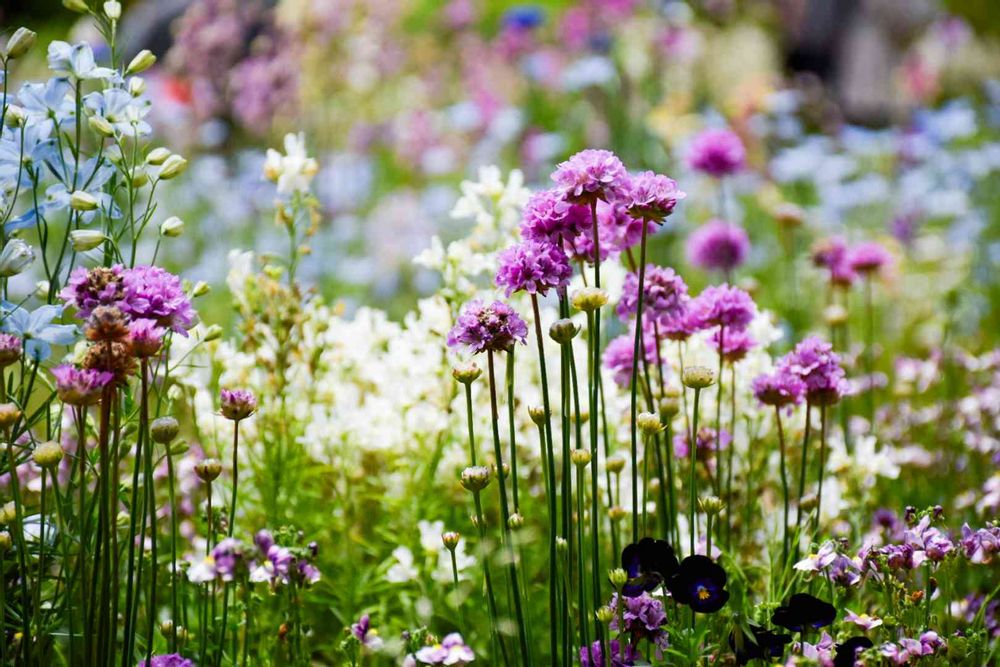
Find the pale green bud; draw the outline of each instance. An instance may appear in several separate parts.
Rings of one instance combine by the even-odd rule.
[[[145,81],[142,77],[134,76],[129,80],[128,87],[129,94],[133,97],[139,97],[146,91],[146,85]]]
[[[574,449],[571,453],[571,459],[574,464],[578,466],[583,467],[589,464],[591,460],[591,453],[584,449]]]
[[[620,590],[628,581],[628,575],[624,569],[620,568],[616,568],[609,571],[608,575],[609,581],[615,590]]]
[[[117,21],[120,20],[122,8],[120,2],[113,0],[109,0],[103,3],[103,11],[108,18],[113,21]]]
[[[161,170],[158,177],[163,180],[169,180],[179,175],[185,171],[188,162],[182,156],[175,154],[171,154],[163,163]]]
[[[82,229],[70,231],[70,238],[73,249],[77,252],[84,252],[96,248],[102,244],[106,239],[105,235],[98,230]]]
[[[210,289],[211,289],[208,283],[204,281],[199,281],[195,283],[192,289],[192,296],[199,297],[209,293]]]
[[[203,341],[208,342],[221,338],[224,332],[222,327],[217,324],[213,324],[208,327],[205,332],[203,339]]]
[[[702,389],[711,386],[715,381],[715,372],[710,368],[703,366],[691,366],[686,368],[683,373],[682,380],[685,386],[696,389]]]
[[[89,11],[89,8],[84,0],[62,0],[62,3],[65,8],[78,13],[85,13]]]
[[[133,57],[126,69],[126,75],[137,74],[150,68],[157,60],[155,55],[149,49],[143,49]]]
[[[595,311],[608,303],[608,293],[601,289],[594,287],[585,287],[575,292],[572,298],[572,304],[576,309],[587,312]]]
[[[167,237],[178,237],[182,235],[185,229],[185,223],[179,218],[175,216],[171,216],[161,223],[159,230],[161,235]]]
[[[30,245],[21,239],[14,238],[9,240],[0,253],[0,276],[5,277],[10,277],[21,273],[33,262],[35,255],[33,250]]]
[[[19,27],[13,34],[7,43],[5,49],[7,58],[14,59],[21,57],[29,51],[33,46],[36,40],[37,34],[34,32],[24,27]]]
[[[113,126],[104,116],[94,115],[88,118],[88,124],[91,129],[98,134],[104,137],[113,137],[115,132]]]
[[[22,108],[16,105],[9,104],[7,107],[6,114],[4,117],[4,124],[8,127],[15,128],[23,126],[26,118],[26,114]]]
[[[168,148],[160,147],[150,150],[146,157],[146,162],[151,165],[158,166],[164,163],[171,154]]]
[[[84,191],[79,190],[72,193],[70,200],[70,205],[73,210],[82,211],[92,211],[97,209],[99,205],[98,200],[92,195]]]
[[[651,436],[663,430],[663,427],[658,416],[649,412],[643,412],[637,415],[636,424],[639,430],[646,436]]]

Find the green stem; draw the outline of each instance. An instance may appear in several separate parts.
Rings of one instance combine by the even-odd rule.
[[[788,532],[789,520],[789,492],[786,459],[786,447],[781,415],[781,410],[780,406],[775,405],[775,416],[779,442],[780,464],[780,477],[782,486],[783,508],[782,539],[782,570],[787,562],[789,547],[789,536]]]
[[[695,553],[697,526],[697,490],[696,486],[697,472],[697,460],[696,443],[692,440],[688,443],[690,463],[689,497],[690,547],[689,555],[694,555]],[[693,432],[697,432],[699,406],[701,388],[694,388],[693,414],[692,418],[693,426]]]

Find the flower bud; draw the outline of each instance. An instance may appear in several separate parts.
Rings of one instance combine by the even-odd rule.
[[[571,453],[571,460],[576,466],[583,467],[589,464],[591,460],[591,453],[584,449],[573,449]]]
[[[442,534],[442,541],[445,547],[450,551],[454,551],[460,542],[461,537],[460,533],[452,531],[447,531]]]
[[[515,512],[509,516],[508,521],[508,527],[512,530],[517,530],[521,528],[524,523],[524,519],[522,514]]]
[[[20,409],[15,403],[4,403],[0,405],[0,428],[7,429],[17,423],[22,414]]]
[[[142,77],[134,76],[129,80],[128,89],[129,94],[133,97],[139,97],[146,91],[146,85],[145,81]]]
[[[622,472],[625,466],[626,462],[622,456],[616,454],[606,458],[605,465],[608,471],[614,474],[618,474]]]
[[[131,183],[134,188],[141,188],[149,182],[149,176],[145,169],[136,166],[131,173]]]
[[[777,223],[783,227],[791,229],[802,225],[805,218],[805,213],[799,206],[789,203],[784,203],[775,207],[772,213]]]
[[[685,386],[696,389],[703,389],[712,385],[715,381],[715,372],[710,368],[703,366],[691,366],[684,369],[682,380]]]
[[[211,289],[210,285],[204,281],[197,281],[192,289],[192,296],[197,297],[203,296],[208,293]]]
[[[5,531],[0,531],[0,555],[6,552],[12,547],[12,541],[11,537],[9,533]]]
[[[90,10],[84,0],[62,0],[62,3],[65,8],[78,13],[86,13]]]
[[[502,465],[502,471],[505,478],[509,477],[510,469],[508,464],[504,463]],[[499,472],[496,463],[491,464],[491,472],[494,477],[499,477]]]
[[[462,384],[469,385],[481,376],[482,370],[475,363],[470,361],[470,362],[456,366],[452,371],[453,378]]]
[[[489,468],[482,466],[471,466],[464,469],[461,474],[461,483],[464,488],[475,493],[480,491],[487,487],[490,483],[491,475]]]
[[[615,522],[618,522],[625,518],[628,514],[627,510],[620,506],[613,506],[608,509],[608,515],[611,520]]]
[[[70,198],[70,205],[73,210],[82,211],[89,211],[96,210],[99,205],[98,201],[92,194],[78,190],[73,192]]]
[[[243,389],[222,389],[220,392],[220,409],[222,416],[234,422],[238,422],[253,415],[257,408],[257,401],[255,396],[251,391]]]
[[[711,495],[704,498],[700,498],[698,501],[699,508],[706,514],[715,515],[720,513],[725,507],[725,502],[718,497],[713,495]]]
[[[133,57],[126,69],[125,75],[137,74],[150,68],[157,60],[155,55],[149,49],[143,49]]]
[[[171,216],[165,220],[160,226],[159,231],[162,236],[174,238],[182,235],[185,229],[185,222],[176,216]]]
[[[146,162],[151,165],[157,166],[162,165],[171,154],[171,152],[166,148],[162,147],[158,147],[151,150],[146,156]]]
[[[10,525],[15,522],[17,513],[14,501],[9,501],[3,505],[0,505],[0,525]]]
[[[568,553],[568,542],[565,537],[557,536],[556,539],[556,543],[557,551],[563,554]]]
[[[70,231],[70,238],[73,249],[77,252],[83,252],[91,250],[100,246],[106,239],[105,235],[98,230],[84,229],[78,229]]]
[[[39,299],[43,301],[47,300],[51,285],[50,281],[44,280],[40,280],[35,283],[34,295]]]
[[[114,136],[115,132],[113,125],[105,117],[98,115],[93,115],[88,118],[88,125],[94,132],[104,137],[110,138]]]
[[[564,344],[569,343],[579,332],[581,328],[568,318],[563,318],[555,322],[550,326],[549,333],[550,337],[556,342],[560,344]]]
[[[609,624],[614,617],[615,612],[610,606],[602,606],[595,611],[595,618],[602,624]]]
[[[206,482],[211,482],[218,478],[222,470],[222,465],[218,460],[211,458],[206,458],[195,464],[194,469],[199,478]]]
[[[543,406],[530,406],[528,409],[529,416],[534,424],[541,427],[545,422],[546,413]]]
[[[6,115],[4,117],[4,124],[8,127],[15,128],[23,126],[26,119],[26,114],[22,108],[16,105],[10,104],[7,107]]]
[[[5,277],[10,277],[21,273],[33,262],[35,257],[34,252],[30,245],[21,239],[14,238],[9,240],[0,253],[0,276]]]
[[[644,436],[649,437],[663,430],[663,427],[658,416],[649,412],[642,412],[637,415],[636,424],[639,430]]]
[[[660,420],[665,424],[669,424],[670,420],[680,412],[681,405],[679,400],[674,397],[664,397],[659,404],[659,408]]]
[[[150,432],[153,441],[159,444],[168,444],[176,438],[179,432],[179,423],[177,419],[171,416],[165,416],[154,419],[150,426]]]
[[[62,459],[64,454],[62,447],[58,442],[48,441],[38,445],[35,449],[32,455],[33,461],[39,466],[46,469],[56,468]]]
[[[620,568],[616,568],[609,571],[608,578],[613,588],[620,590],[628,581],[628,575],[624,569]]]
[[[162,180],[169,180],[179,175],[185,171],[188,162],[182,156],[175,154],[171,154],[162,164],[158,177]]]
[[[17,28],[5,45],[6,57],[10,59],[16,59],[26,54],[33,46],[36,40],[37,34],[34,32],[22,26]]]
[[[575,292],[572,298],[572,305],[577,309],[586,312],[592,312],[602,307],[608,303],[608,293],[601,289],[594,287],[585,287]]]
[[[159,628],[160,632],[163,637],[168,638],[172,637],[174,632],[174,625],[172,620],[166,619],[160,623]]]
[[[120,3],[116,0],[109,0],[103,3],[103,11],[108,18],[113,21],[118,21],[120,18],[122,9]]]
[[[222,337],[223,333],[223,329],[219,324],[214,324],[209,326],[205,332],[204,336],[202,340],[205,342],[210,342],[218,339]]]

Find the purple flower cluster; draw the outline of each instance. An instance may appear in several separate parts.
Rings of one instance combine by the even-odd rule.
[[[444,637],[440,643],[423,647],[414,654],[415,659],[420,663],[430,665],[464,665],[475,660],[475,655],[472,649],[466,645],[460,633],[451,633]]]
[[[778,365],[780,373],[797,377],[804,384],[806,398],[814,404],[829,405],[837,402],[847,392],[848,386],[839,356],[833,350],[831,344],[815,336],[809,336],[796,345],[794,350],[781,359]]]
[[[629,184],[628,192],[624,199],[625,207],[630,215],[641,220],[650,220],[661,221],[672,212],[678,201],[686,196],[684,192],[679,191],[675,181],[666,176],[649,171],[645,171],[633,176]]]
[[[257,400],[253,393],[248,390],[240,389],[222,389],[220,392],[221,414],[227,419],[238,422],[251,416],[257,410]]]
[[[743,143],[739,136],[729,129],[709,129],[701,132],[692,141],[687,152],[687,161],[690,167],[716,178],[721,178],[735,173],[745,168],[746,156],[746,151]]]
[[[447,342],[449,347],[464,347],[474,354],[486,351],[506,351],[517,342],[525,343],[527,335],[527,325],[510,306],[499,301],[487,304],[477,299],[466,304],[453,327],[448,333]]]
[[[301,551],[298,555],[290,548],[277,545],[272,534],[266,530],[261,530],[254,536],[254,541],[262,558],[261,563],[252,569],[250,575],[250,580],[259,582],[268,581],[274,586],[281,584],[287,584],[294,580],[310,584],[314,584],[320,580],[321,574],[312,561],[316,553],[316,547],[311,545],[308,550],[308,554]]]
[[[667,634],[663,627],[666,623],[667,618],[662,601],[651,596],[646,591],[635,597],[624,597],[622,619],[624,623],[624,629],[631,637],[630,644],[636,645],[643,639],[648,640],[655,648],[657,659],[663,660],[663,653],[669,646]],[[620,631],[618,615],[612,618],[609,628],[614,631]],[[617,610],[619,602],[617,592],[612,597],[609,607]]]
[[[526,291],[531,294],[545,295],[550,289],[559,289],[565,287],[572,275],[572,268],[566,255],[560,247],[552,243],[532,241],[528,240],[514,245],[500,252],[497,258],[498,268],[495,279],[497,286],[504,288],[507,297],[518,291]]]
[[[726,330],[716,329],[708,340],[709,346],[721,353],[724,359],[730,363],[742,360],[757,344],[753,336],[745,329]]]
[[[689,299],[687,286],[683,280],[673,269],[650,264],[646,266],[644,278],[643,301],[644,316],[653,319],[671,321],[683,316],[686,311],[686,305]],[[638,290],[639,282],[637,272],[627,274],[624,283],[621,298],[616,310],[619,317],[624,321],[636,315],[638,303]]]
[[[877,548],[873,548],[863,552],[863,560],[868,567],[878,570],[880,557],[884,560],[889,570],[910,570],[918,568],[926,562],[940,563],[956,548],[951,539],[937,528],[930,525],[931,521],[930,515],[925,515],[914,525],[904,531],[901,543],[887,545]]]
[[[194,322],[195,313],[189,299],[184,293],[179,277],[159,267],[142,265],[122,271],[123,300],[119,306],[121,310],[133,319],[149,319],[161,326],[186,336],[187,330]]]
[[[973,531],[967,524],[963,524],[960,544],[970,562],[980,564],[990,564],[993,560],[994,554],[1000,552],[1000,526],[993,525]]]
[[[706,287],[689,305],[689,316],[691,324],[702,330],[714,327],[725,327],[728,332],[744,329],[752,322],[757,313],[756,304],[747,292],[727,284]]]
[[[862,576],[860,564],[849,558],[838,551],[836,543],[828,540],[818,551],[795,564],[794,569],[799,571],[820,573],[835,583],[845,587],[850,587],[860,583]]]
[[[854,271],[863,274],[869,274],[880,270],[890,265],[892,261],[892,257],[883,245],[875,242],[862,242],[851,248],[847,256],[847,260]]]
[[[787,373],[780,368],[758,376],[752,381],[752,390],[755,396],[762,404],[772,406],[781,407],[801,404],[805,393],[805,385],[799,377],[793,374]]]
[[[591,224],[590,213],[586,206],[568,203],[557,190],[545,190],[532,194],[525,206],[522,214],[521,233],[523,238],[530,241],[545,242],[557,244],[574,239],[578,236],[586,233]]]
[[[686,247],[686,255],[689,263],[704,270],[730,272],[744,263],[750,250],[750,242],[746,231],[740,226],[717,219],[713,219],[700,227],[689,236]]]
[[[849,249],[845,240],[840,237],[831,237],[820,242],[812,248],[812,262],[817,266],[825,268],[829,271],[831,283],[843,286],[849,286],[856,280],[857,275],[849,260]]]
[[[720,437],[717,438],[715,429],[710,427],[700,427],[696,439],[696,455],[699,460],[711,460],[715,452],[725,450],[731,441],[731,434],[726,430],[722,428]],[[689,440],[685,432],[677,432],[673,438],[674,457],[681,459],[686,459],[690,452]]]
[[[80,406],[86,406],[95,404],[100,401],[104,389],[114,378],[114,373],[93,369],[80,369],[67,364],[55,367],[51,371],[56,381],[56,393],[60,400],[69,405]]]
[[[610,341],[602,355],[602,362],[605,368],[612,372],[615,383],[621,387],[629,387],[631,383],[635,347],[634,326],[632,333],[618,336]],[[644,327],[643,336],[643,350],[646,362],[650,364],[657,364],[656,350],[657,341],[651,329]]]
[[[621,161],[611,151],[596,149],[587,149],[577,153],[558,165],[551,177],[567,202],[589,203],[595,199],[607,201],[621,199],[629,190],[629,175]]]
[[[142,660],[138,663],[138,667],[195,667],[195,663],[191,660],[185,658],[179,654],[172,654],[156,655],[151,657],[149,661]]]
[[[608,650],[610,654],[610,662],[606,661],[601,641],[595,641],[589,647],[585,646],[581,647],[579,653],[581,667],[625,667],[636,664],[642,658],[635,646],[626,643],[623,654],[619,640],[613,639],[608,642]]]
[[[896,665],[905,665],[920,657],[933,655],[940,649],[946,647],[946,641],[933,631],[926,631],[918,639],[906,638],[900,639],[898,643],[886,642],[880,648],[880,654]]]

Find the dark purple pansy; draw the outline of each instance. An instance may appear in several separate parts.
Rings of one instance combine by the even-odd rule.
[[[647,537],[628,545],[623,550],[621,556],[621,565],[630,578],[621,591],[625,597],[639,597],[644,591],[651,592],[670,578],[677,571],[679,564],[673,548],[665,541]]]

